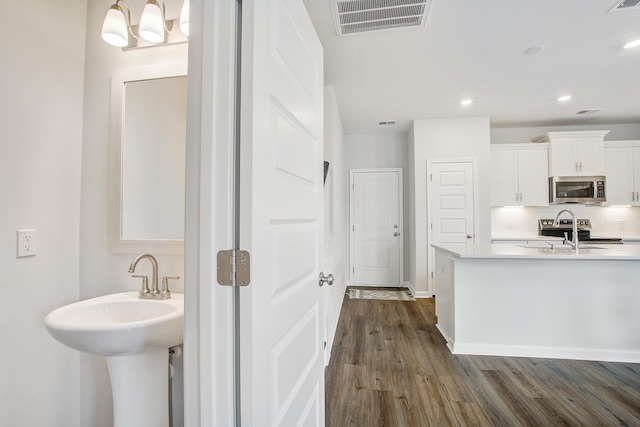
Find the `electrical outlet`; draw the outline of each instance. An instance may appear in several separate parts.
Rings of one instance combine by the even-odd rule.
[[[36,242],[36,229],[30,229],[28,230],[18,230],[17,235],[17,256],[18,258],[22,257],[35,256],[37,247]]]

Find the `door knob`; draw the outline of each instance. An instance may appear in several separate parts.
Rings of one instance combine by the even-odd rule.
[[[326,283],[331,286],[334,282],[334,278],[333,274],[328,274],[330,275],[325,276],[323,272],[320,272],[319,277],[319,286],[323,287],[322,286]]]
[[[473,237],[473,235],[471,234],[469,234],[465,237],[468,239],[472,239]]]
[[[398,232],[394,232],[393,235],[394,236],[399,236],[399,233]]]

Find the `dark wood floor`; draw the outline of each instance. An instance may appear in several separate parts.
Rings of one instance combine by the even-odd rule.
[[[326,374],[326,425],[330,427],[421,426],[640,426],[640,364],[631,364],[542,359],[452,355],[446,347],[444,340],[435,327],[434,299],[420,299],[414,302],[399,301],[353,300],[345,297],[331,358]]]

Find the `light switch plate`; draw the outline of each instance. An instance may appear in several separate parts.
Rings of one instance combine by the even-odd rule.
[[[24,257],[35,256],[37,247],[36,234],[36,229],[30,229],[26,230],[17,230],[17,258]]]

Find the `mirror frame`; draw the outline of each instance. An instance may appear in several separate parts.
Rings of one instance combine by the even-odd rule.
[[[155,254],[184,255],[184,239],[175,239],[169,240],[161,239],[135,240],[122,238],[122,148],[121,143],[124,131],[125,83],[129,82],[183,76],[187,75],[187,63],[170,63],[150,66],[131,68],[114,71],[111,82],[110,137],[109,220],[109,239],[111,252],[122,254],[133,254],[145,252],[151,252]]]

